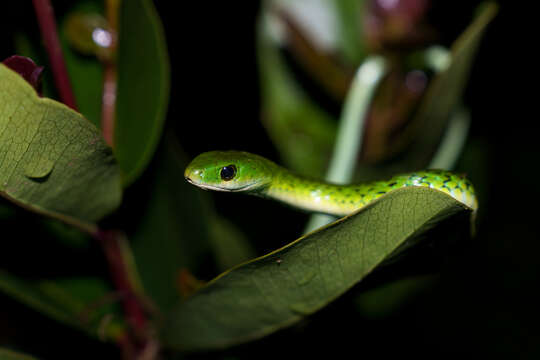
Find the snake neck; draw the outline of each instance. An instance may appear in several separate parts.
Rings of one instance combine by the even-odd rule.
[[[357,189],[365,187],[365,185],[347,185],[347,186],[328,183],[295,175],[284,169],[280,169],[280,171],[274,174],[273,181],[260,195],[277,200],[296,208],[311,212],[329,214],[339,216],[343,216],[356,210],[364,204],[359,201],[359,197],[354,195]]]

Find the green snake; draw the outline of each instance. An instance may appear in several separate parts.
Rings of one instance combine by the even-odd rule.
[[[328,214],[338,216],[345,216],[365,206],[374,200],[395,189],[410,186],[428,187],[444,192],[474,211],[478,209],[478,203],[472,184],[463,176],[444,170],[432,170],[420,171],[397,175],[388,180],[357,184],[345,185],[332,184],[296,175],[288,170],[261,156],[245,152],[235,151],[211,151],[199,155],[188,165],[185,171],[185,177],[187,181],[203,189],[230,192],[240,192],[274,199],[307,211]]]

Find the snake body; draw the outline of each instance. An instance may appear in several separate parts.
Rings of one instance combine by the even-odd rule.
[[[474,211],[479,207],[472,184],[463,176],[444,170],[426,170],[397,175],[387,180],[359,184],[343,185],[332,184],[299,176],[263,157],[251,153],[236,151],[211,151],[199,155],[189,164],[185,171],[185,178],[191,183],[203,189],[220,191],[241,192],[271,198],[310,212],[314,212],[340,216],[345,216],[365,206],[374,200],[395,189],[410,186],[428,187],[444,192]]]

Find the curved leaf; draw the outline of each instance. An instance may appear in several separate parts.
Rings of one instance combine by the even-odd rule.
[[[325,306],[360,281],[376,267],[398,251],[409,246],[428,228],[438,221],[467,208],[446,194],[429,188],[408,187],[393,191],[373,202],[369,206],[322,229],[307,235],[282,248],[267,255],[239,266],[213,280],[178,307],[168,316],[163,333],[166,343],[172,347],[184,350],[197,350],[229,346],[266,335],[293,323]]]
[[[119,172],[110,148],[106,145],[97,129],[80,115],[58,102],[45,98],[39,98],[33,88],[20,76],[3,65],[0,66],[0,194],[10,200],[33,211],[55,217],[89,230],[94,227],[93,223],[116,208],[121,200],[121,192]]]
[[[161,135],[166,114],[169,92],[169,84],[170,70],[165,38],[159,17],[151,1],[147,0],[122,1],[120,12],[119,30],[117,115],[114,134],[115,153],[122,171],[125,185],[130,183],[145,169],[153,155]]]

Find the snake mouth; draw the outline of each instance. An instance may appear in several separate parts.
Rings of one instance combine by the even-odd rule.
[[[186,181],[193,185],[194,185],[202,189],[207,190],[226,192],[238,192],[247,191],[257,187],[258,183],[256,182],[233,188],[230,188],[222,187],[214,185],[206,184],[195,181],[188,176],[185,176]]]

